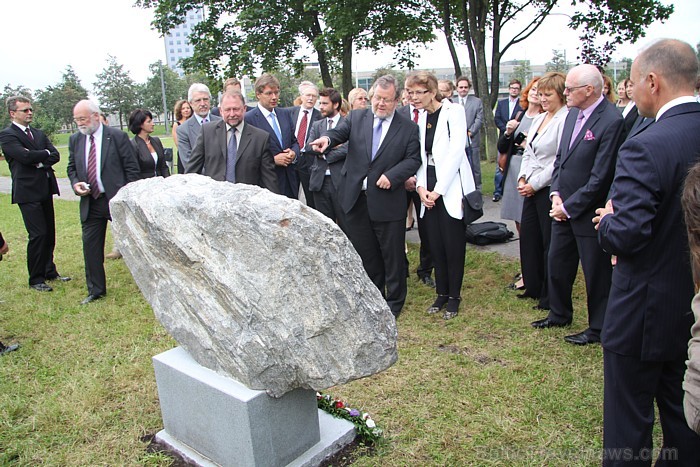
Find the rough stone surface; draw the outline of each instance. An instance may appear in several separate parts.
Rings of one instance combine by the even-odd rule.
[[[181,346],[201,365],[234,378],[252,389],[265,390],[275,398],[298,387],[319,390],[377,373],[391,366],[397,359],[397,333],[394,319],[382,296],[366,275],[358,255],[342,231],[324,216],[300,203],[255,186],[218,182],[201,175],[177,175],[165,179],[153,178],[132,183],[123,188],[111,202],[116,243],[137,284],[162,324]]]

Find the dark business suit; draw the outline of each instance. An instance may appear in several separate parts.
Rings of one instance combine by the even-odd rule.
[[[551,240],[548,258],[548,287],[551,309],[548,316],[555,322],[571,321],[573,315],[572,290],[580,259],[586,281],[589,328],[586,332],[598,338],[602,328],[610,285],[612,268],[609,254],[602,251],[596,239],[596,231],[591,220],[595,215],[595,209],[604,205],[614,174],[616,155],[622,140],[623,120],[618,110],[604,97],[584,123],[570,148],[570,144],[579,109],[571,107],[565,122],[561,140],[554,163],[551,193],[558,192],[566,211],[570,218],[562,222],[552,220]]]
[[[314,157],[305,153],[298,154],[298,160],[295,169],[305,195],[306,202],[309,207],[315,208],[314,198],[309,189],[309,180],[311,167]],[[298,133],[296,127],[300,112],[302,111],[301,106],[295,106],[286,109],[290,112],[291,121],[294,125],[295,133],[300,148],[304,148],[307,142],[312,141],[309,137],[312,124],[322,118],[320,111],[315,108],[308,110],[307,119],[307,127],[305,141],[298,141]]]
[[[294,167],[298,160],[300,151],[294,132],[294,123],[288,110],[283,108],[275,108],[274,112],[276,115],[282,138],[281,145],[268,119],[264,116],[259,106],[246,113],[245,118],[245,122],[255,127],[265,131],[270,135],[269,141],[270,149],[273,157],[286,149],[291,149],[297,156],[297,161],[285,167],[275,165],[275,171],[277,175],[279,189],[278,193],[293,199],[298,199],[299,182]]]
[[[131,140],[135,150],[140,170],[140,180],[157,176],[168,177],[170,174],[164,156],[164,149],[160,140],[156,137],[150,137],[151,143],[157,155],[157,163],[153,158],[149,150],[145,141],[137,135]]]
[[[496,111],[494,115],[494,121],[499,130],[499,136],[505,132],[507,122],[515,118],[522,108],[517,98],[513,111],[509,114],[509,96],[508,98],[501,100],[497,103]],[[494,182],[495,186],[494,191],[494,197],[502,198],[503,192],[504,173],[497,166],[494,178]]]
[[[631,131],[637,120],[639,116],[639,112],[635,104],[627,114],[624,118],[624,126],[623,134],[626,138]]]
[[[684,418],[682,385],[691,327],[695,321],[690,307],[694,291],[688,251],[688,242],[680,200],[685,177],[690,167],[700,160],[700,104],[694,102],[677,105],[664,112],[658,121],[626,141],[620,149],[611,194],[614,212],[602,218],[599,226],[598,240],[605,251],[617,256],[602,334],[605,375],[604,423],[604,448],[632,447],[635,455],[643,448],[651,448],[655,400],[659,409],[665,447],[678,449],[679,465],[700,465],[700,437],[689,429]]]
[[[407,179],[415,174],[421,162],[418,126],[400,114],[395,113],[373,161],[371,157],[374,117],[370,109],[352,111],[341,124],[328,132],[331,148],[348,141],[348,153],[342,170],[338,191],[341,207],[346,216],[346,233],[362,259],[366,272],[385,297],[392,312],[396,317],[400,313],[406,296],[406,278],[404,246],[407,199],[404,184]],[[376,183],[383,174],[390,180],[391,188],[387,190],[377,188]],[[367,181],[366,191],[362,191],[363,181],[366,177]]]
[[[28,233],[27,256],[27,264],[29,276],[29,285],[39,284],[59,276],[53,258],[55,243],[55,220],[53,202],[53,194],[60,194],[52,166],[59,161],[59,153],[42,131],[31,127],[32,139],[14,123],[0,132],[0,144],[9,166],[12,177],[12,203],[19,206]],[[39,163],[43,167],[36,167]]]
[[[140,169],[133,146],[124,132],[102,125],[101,157],[99,171],[105,191],[96,199],[91,195],[82,196],[80,200],[80,213],[87,286],[89,295],[102,296],[106,294],[106,281],[104,267],[104,249],[107,221],[111,219],[108,203],[125,184],[140,179]],[[69,158],[67,173],[72,185],[81,182],[89,183],[88,178],[86,156],[86,146],[89,146],[89,137],[80,133],[74,133],[69,140]],[[91,190],[99,190],[99,186],[90,186]]]
[[[256,185],[266,188],[274,193],[279,193],[278,183],[274,168],[274,160],[269,148],[269,135],[264,131],[244,122],[238,142],[235,163],[235,182]],[[187,173],[202,173],[218,181],[226,181],[227,156],[228,152],[227,145],[227,124],[221,120],[216,122],[204,125],[192,151]]]
[[[309,180],[309,189],[314,201],[314,208],[342,226],[343,218],[342,210],[339,203],[337,191],[340,181],[342,167],[347,155],[347,143],[333,148],[324,155],[314,152],[309,144],[305,149],[305,154],[312,159]],[[308,141],[313,141],[328,132],[328,118],[323,118],[311,124]],[[346,118],[339,115],[338,125]],[[328,170],[331,175],[325,175]]]
[[[201,132],[202,125],[198,120],[196,115],[194,115],[178,126],[176,131],[178,142],[178,162],[181,162],[184,170],[186,172],[192,150],[198,137]],[[210,113],[207,117],[210,123],[220,120],[222,118]]]
[[[419,264],[416,271],[419,278],[431,277],[434,267],[433,261],[430,250],[427,231],[424,218],[420,216],[422,203],[417,190],[407,192],[410,199],[414,206],[416,214],[420,243],[419,256]],[[411,115],[412,105],[406,105],[397,109],[397,112],[403,115],[413,121],[413,115]],[[406,256],[406,268],[410,265]]]

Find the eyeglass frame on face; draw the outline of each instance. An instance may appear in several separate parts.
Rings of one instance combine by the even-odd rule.
[[[91,113],[89,116],[85,117],[83,117],[73,118],[73,121],[78,125],[86,123],[90,121],[92,115],[96,115],[96,113]]]
[[[376,96],[376,94],[372,96],[372,100],[374,100],[378,103],[388,104],[393,103],[395,103],[397,99],[395,98],[381,98]]]
[[[585,85],[575,86],[565,86],[564,91],[565,94],[570,94],[574,91],[581,88],[589,86],[588,84],[583,84]]]
[[[279,89],[275,90],[277,91],[269,90],[259,93],[266,96],[278,96],[280,95],[280,91]]]
[[[428,90],[417,90],[415,91],[407,91],[407,95],[412,98],[413,97],[420,97],[424,95],[430,91]]]
[[[32,112],[33,114],[33,108],[31,107],[24,109],[16,109],[12,111],[15,112],[21,112],[25,113],[28,112]]]
[[[509,90],[512,89],[517,89],[519,92],[522,88],[519,86],[515,85],[511,85],[510,87],[509,85]]]

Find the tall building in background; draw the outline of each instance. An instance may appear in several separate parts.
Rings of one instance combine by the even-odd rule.
[[[181,76],[185,75],[181,65],[180,60],[191,57],[194,51],[192,45],[189,40],[189,37],[192,32],[193,27],[204,19],[204,8],[189,11],[185,19],[184,23],[178,25],[170,31],[164,38],[166,55],[167,61],[167,65]]]

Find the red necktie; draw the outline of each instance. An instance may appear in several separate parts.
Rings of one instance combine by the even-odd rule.
[[[419,115],[419,110],[414,108],[413,111],[414,115],[413,116],[413,121],[416,123],[418,123]]]
[[[87,173],[88,177],[88,181],[90,185],[91,193],[92,197],[96,199],[99,197],[100,193],[97,181],[97,175],[96,177],[97,167],[96,147],[95,143],[94,136],[90,134],[90,145],[88,159]]]
[[[28,126],[26,129],[25,127],[25,132],[30,139],[33,140],[34,140],[33,134],[32,133],[29,128]]]
[[[307,129],[308,121],[308,110],[303,110],[304,114],[301,120],[297,136],[297,140],[300,147],[305,147],[305,141]]]

